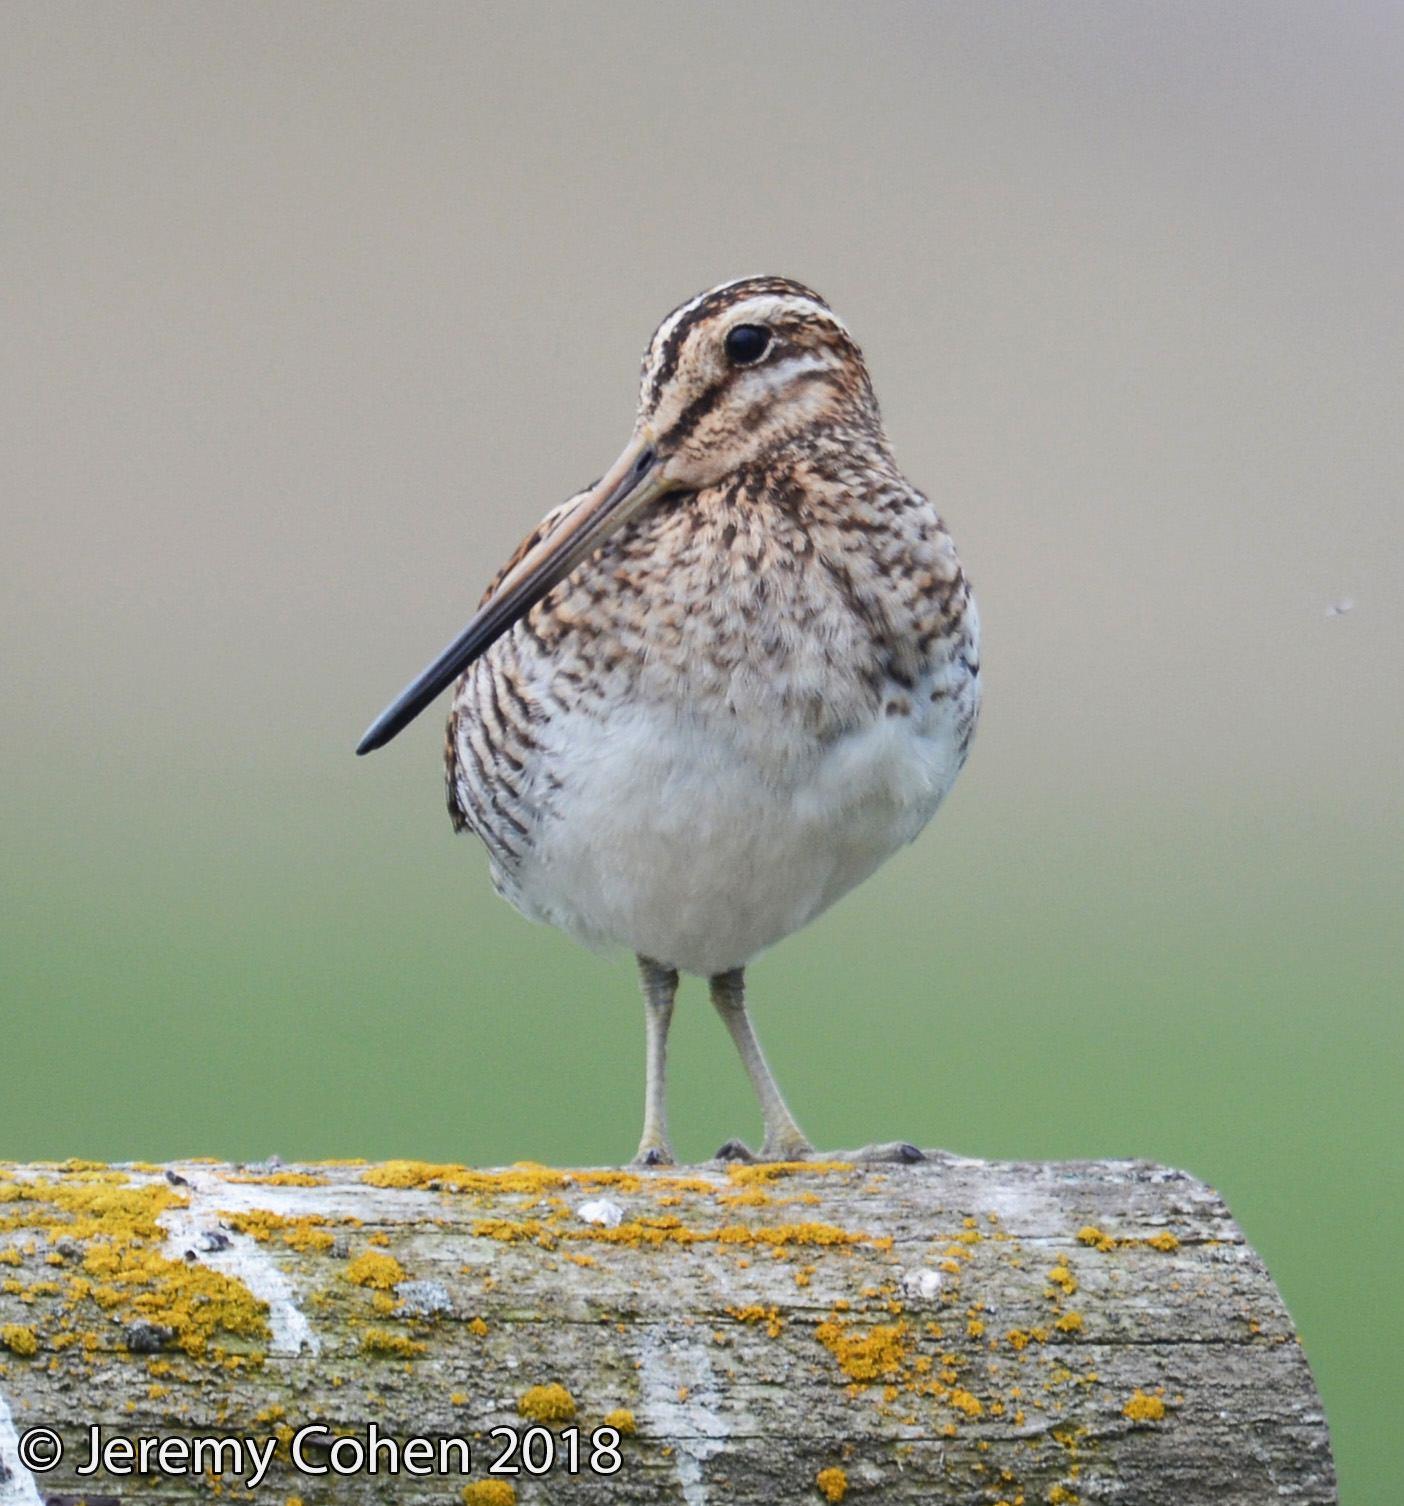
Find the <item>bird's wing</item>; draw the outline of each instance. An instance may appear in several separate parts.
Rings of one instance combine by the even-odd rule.
[[[494,679],[498,671],[491,650],[467,669],[455,689],[447,725],[445,760],[448,809],[456,831],[468,827],[482,836],[499,867],[510,869],[515,856],[513,831],[504,828],[500,836],[495,829],[504,822],[500,797],[494,800],[488,791],[506,775],[510,781],[517,756],[504,743],[513,740],[519,749],[532,745],[529,707],[510,682],[498,696]],[[495,594],[501,583],[527,553],[553,534],[581,501],[593,490],[593,486],[581,490],[549,511],[497,571],[482,595],[480,607]],[[491,715],[499,740],[484,739],[482,751],[469,747],[466,758],[461,758],[460,727],[466,717],[482,723],[486,712]]]
[[[495,574],[485,590],[479,604],[480,608],[493,596],[504,579],[528,553],[540,543],[554,534],[560,525],[593,489],[593,484],[573,495],[549,511],[540,522],[523,540]]]

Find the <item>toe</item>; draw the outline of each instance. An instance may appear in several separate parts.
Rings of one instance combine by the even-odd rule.
[[[670,1148],[665,1146],[643,1146],[638,1152],[631,1163],[634,1167],[647,1167],[670,1166],[675,1164],[673,1155]]]
[[[716,1152],[713,1159],[723,1161],[753,1162],[757,1158],[742,1141],[733,1138],[724,1143]]]
[[[813,1148],[807,1140],[800,1139],[774,1143],[768,1142],[764,1143],[757,1159],[764,1162],[786,1162],[801,1161],[811,1158],[814,1153]]]
[[[911,1142],[897,1141],[871,1144],[854,1151],[838,1152],[834,1158],[860,1164],[884,1164],[913,1165],[926,1162],[928,1158],[924,1152]]]

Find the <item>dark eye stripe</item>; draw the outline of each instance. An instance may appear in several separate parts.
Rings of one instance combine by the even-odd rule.
[[[727,374],[722,380],[702,393],[686,407],[666,433],[660,437],[659,444],[671,449],[683,443],[721,402],[741,378],[742,372],[738,370]],[[798,372],[790,381],[787,392],[792,392],[801,387],[826,383],[837,385],[839,380],[838,374],[830,368]]]
[[[736,380],[736,373],[729,373],[722,381],[708,388],[684,408],[666,434],[660,438],[660,443],[672,447],[680,444],[717,405]]]
[[[710,293],[671,331],[659,353],[658,363],[649,383],[649,401],[656,404],[664,387],[676,373],[686,339],[698,325],[713,318],[741,301],[763,294],[773,294],[807,299],[823,310],[828,310],[828,304],[809,288],[788,279],[775,277],[759,277],[724,285]]]

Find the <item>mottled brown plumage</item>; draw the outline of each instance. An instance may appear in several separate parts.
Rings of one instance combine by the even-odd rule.
[[[660,325],[644,359],[636,437],[606,479],[552,511],[495,578],[467,635],[381,721],[391,729],[469,655],[450,714],[446,764],[451,815],[485,842],[496,886],[520,909],[592,943],[625,944],[640,955],[648,1004],[650,1077],[642,1159],[670,1158],[662,1105],[663,1052],[677,969],[706,974],[766,1109],[766,1156],[807,1150],[760,1056],[742,1004],[741,969],[759,951],[808,921],[922,829],[964,762],[979,707],[978,619],[963,568],[934,507],[903,478],[891,454],[862,354],[844,326],[815,293],[783,278],[754,278],[723,285],[685,304]]]

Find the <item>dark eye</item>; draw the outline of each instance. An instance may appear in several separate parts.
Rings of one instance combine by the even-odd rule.
[[[743,324],[731,329],[725,339],[725,350],[730,361],[736,365],[749,365],[760,359],[768,349],[771,339],[770,331],[762,326]]]

